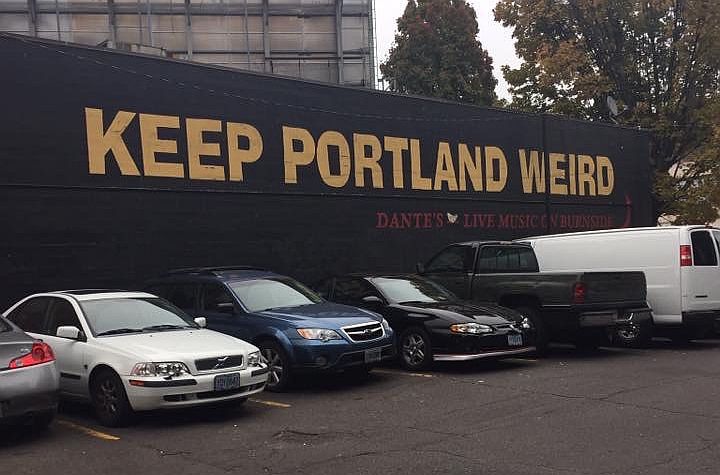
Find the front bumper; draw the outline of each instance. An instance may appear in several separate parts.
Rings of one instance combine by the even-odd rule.
[[[199,374],[168,380],[161,378],[146,378],[134,376],[123,376],[122,379],[132,408],[137,411],[141,411],[203,405],[246,398],[263,390],[267,381],[268,371],[267,367],[251,367],[246,369]],[[240,388],[222,391],[215,391],[215,377],[235,373],[240,374]]]
[[[0,422],[5,422],[39,413],[53,412],[57,410],[59,385],[59,374],[54,362],[39,365],[4,371],[0,372]]]
[[[345,340],[336,340],[325,342],[317,340],[293,340],[293,351],[294,369],[302,371],[307,370],[322,370],[335,371],[357,366],[377,364],[383,361],[394,358],[396,353],[393,336],[389,335],[372,341],[351,343]],[[372,356],[373,360],[368,360],[368,356]],[[375,359],[378,355],[379,359]]]
[[[514,349],[498,350],[490,350],[486,352],[471,354],[436,354],[432,357],[434,361],[466,361],[490,358],[500,358],[507,357],[529,353],[537,349],[533,346],[531,347],[526,347]]]

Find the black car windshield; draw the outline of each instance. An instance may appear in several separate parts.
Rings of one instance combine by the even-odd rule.
[[[108,298],[81,302],[80,304],[91,329],[96,336],[102,336],[167,330],[192,327],[197,329],[197,326],[191,317],[165,300],[157,298]]]
[[[378,277],[371,280],[391,303],[425,302],[429,303],[436,302],[443,302],[455,300],[455,296],[451,293],[440,286],[430,281],[424,279],[407,277]]]
[[[264,278],[234,282],[229,284],[243,305],[251,312],[259,312],[273,308],[290,307],[320,303],[324,300],[311,290],[293,279],[276,279]]]

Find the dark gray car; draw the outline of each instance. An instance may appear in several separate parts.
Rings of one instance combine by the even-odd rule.
[[[0,424],[11,423],[30,423],[40,430],[46,427],[52,422],[57,410],[59,383],[59,376],[52,350],[46,343],[32,338],[0,315]]]

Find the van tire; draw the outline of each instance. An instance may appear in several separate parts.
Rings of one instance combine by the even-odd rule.
[[[549,345],[549,336],[548,331],[536,308],[528,306],[519,306],[512,309],[529,319],[535,331],[535,346],[537,355],[542,356],[547,354]]]

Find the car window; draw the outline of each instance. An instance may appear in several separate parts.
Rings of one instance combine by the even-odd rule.
[[[48,316],[47,331],[45,334],[52,336],[57,335],[57,328],[63,326],[73,326],[81,330],[83,330],[75,310],[71,303],[64,299],[60,298],[53,298],[49,308]]]
[[[325,299],[329,299],[333,284],[334,279],[328,279],[318,284],[320,285],[315,286],[315,290],[321,297]]]
[[[381,277],[372,279],[376,286],[380,289],[390,302],[398,303],[421,302],[445,302],[457,299],[454,295],[442,287],[426,279],[399,277]]]
[[[108,298],[80,302],[80,305],[90,328],[96,336],[101,336],[116,333],[127,333],[170,329],[179,328],[197,327],[192,318],[166,300],[158,298]],[[155,329],[148,327],[161,327]]]
[[[197,285],[190,283],[186,284],[176,284],[168,288],[165,295],[162,296],[171,302],[176,306],[188,312],[194,311],[196,304],[196,297]]]
[[[230,286],[244,306],[251,312],[259,312],[275,308],[290,307],[320,303],[324,300],[311,290],[295,280],[287,278],[277,279],[264,278],[240,281],[231,283]]]
[[[380,293],[369,283],[363,279],[355,278],[337,278],[333,294],[333,300],[340,302],[360,302],[364,297],[372,295],[380,297]]]
[[[478,273],[505,273],[538,272],[538,266],[533,250],[525,247],[501,246],[484,246],[481,250],[478,260],[477,267]]]
[[[8,314],[7,318],[21,329],[26,332],[44,334],[45,330],[46,311],[50,300],[48,297],[36,297],[25,302]]]
[[[442,251],[430,260],[426,267],[426,272],[466,272],[471,270],[475,252],[473,246],[461,245],[449,247]]]
[[[714,239],[719,255],[720,253],[720,231],[715,230],[711,232]]]
[[[1,316],[0,318],[0,333],[7,332],[12,330],[12,328]]]
[[[704,231],[693,231],[691,234],[691,238],[693,253],[693,266],[717,266],[718,263],[715,245],[709,232],[702,230]]]
[[[232,296],[228,290],[220,284],[205,284],[202,288],[202,309],[206,312],[217,312],[232,313],[234,309],[234,302]]]

